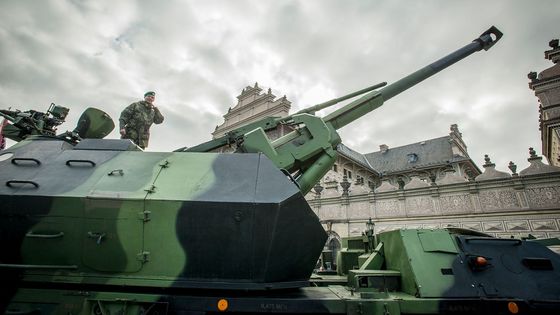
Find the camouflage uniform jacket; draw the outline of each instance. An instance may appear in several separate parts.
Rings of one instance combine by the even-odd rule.
[[[131,140],[140,147],[144,149],[148,146],[149,138],[149,130],[153,122],[154,124],[160,124],[164,121],[164,117],[156,107],[152,107],[147,101],[140,101],[131,104],[124,109],[121,114],[119,119],[120,125],[120,129],[125,129],[126,133],[122,138]]]

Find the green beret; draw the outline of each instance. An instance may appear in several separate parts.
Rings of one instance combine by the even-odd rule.
[[[144,96],[144,97],[151,96],[155,96],[155,92],[151,91],[149,91],[145,93]]]

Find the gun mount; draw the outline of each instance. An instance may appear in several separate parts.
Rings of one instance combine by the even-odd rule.
[[[56,127],[63,123],[69,111],[68,108],[56,105],[52,102],[46,113],[31,110],[22,112],[18,110],[13,111],[7,110],[0,110],[0,117],[3,117],[13,123],[3,128],[3,135],[12,140],[16,141],[20,141],[31,135],[39,135],[54,136],[56,132]]]
[[[102,138],[109,134],[114,128],[114,124],[109,115],[99,109],[93,108],[89,108],[81,114],[75,130],[56,135],[57,127],[64,122],[69,112],[68,108],[51,103],[48,109],[45,113],[33,110],[23,111],[0,110],[0,116],[12,123],[6,124],[1,130],[3,136],[17,142],[21,141],[31,136],[36,136],[57,137],[65,139],[71,143],[75,144],[80,140],[84,138]]]

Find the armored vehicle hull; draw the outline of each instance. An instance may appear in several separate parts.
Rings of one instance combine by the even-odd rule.
[[[262,154],[168,153],[141,152],[128,140],[86,140],[73,147],[61,140],[41,137],[21,142],[0,154],[11,157],[0,162],[0,205],[0,237],[5,245],[0,255],[0,267],[24,273],[27,280],[44,282],[55,276],[58,283],[101,284],[232,289],[241,290],[298,287],[306,285],[326,239],[326,234],[296,185]]]

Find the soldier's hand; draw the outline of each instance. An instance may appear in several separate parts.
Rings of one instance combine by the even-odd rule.
[[[124,129],[120,129],[120,134],[123,136],[127,135],[126,134],[126,130],[123,128]]]

